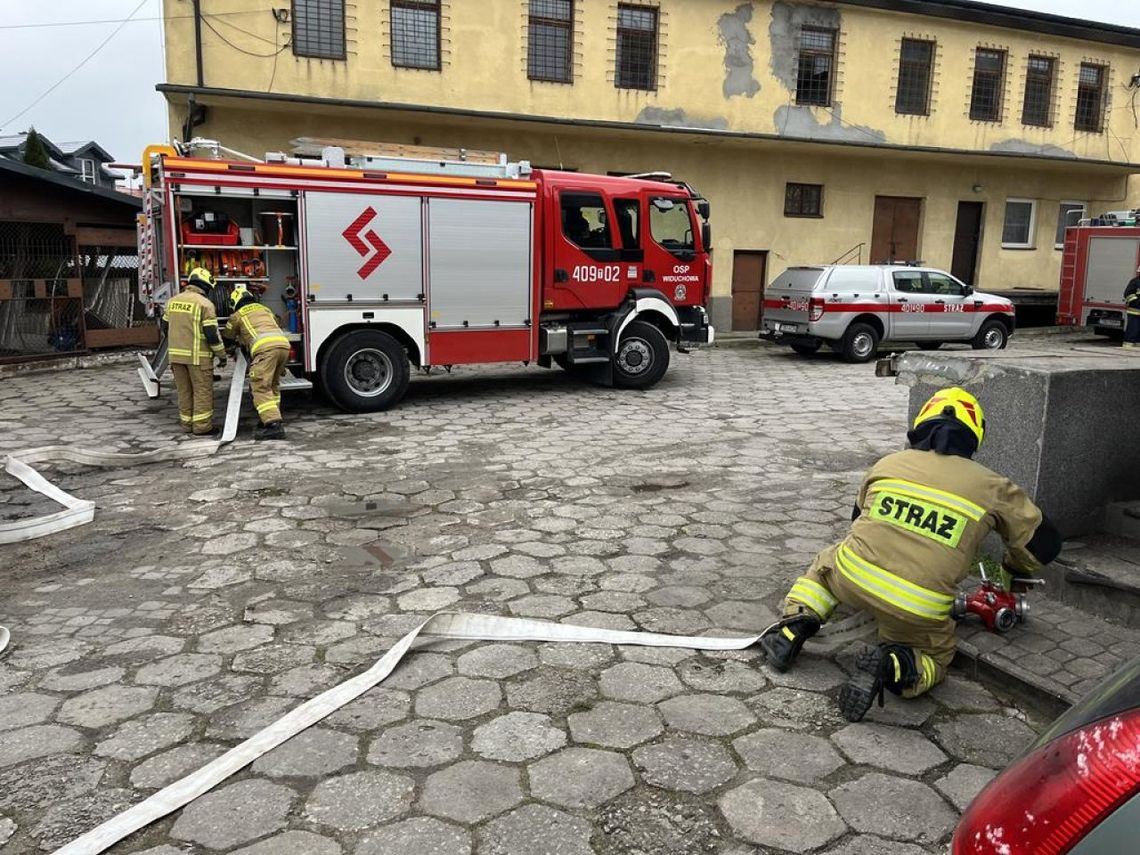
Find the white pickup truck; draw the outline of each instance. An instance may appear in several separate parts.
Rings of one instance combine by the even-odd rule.
[[[852,362],[866,362],[874,358],[880,341],[913,342],[923,349],[935,349],[947,342],[970,342],[975,349],[1003,349],[1014,330],[1014,306],[1007,298],[979,292],[943,271],[931,268],[889,265],[829,265],[789,268],[768,287],[764,299],[760,337],[792,347],[799,354],[813,354],[825,343]]]

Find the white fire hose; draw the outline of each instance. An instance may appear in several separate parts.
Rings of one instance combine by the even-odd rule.
[[[41,475],[31,464],[62,461],[91,466],[123,466],[191,459],[210,456],[236,437],[247,365],[244,355],[239,352],[235,359],[230,385],[224,429],[219,440],[183,443],[175,447],[144,452],[108,452],[61,446],[50,446],[9,454],[5,461],[5,471],[33,490],[47,497],[63,507],[62,511],[0,525],[0,546],[39,538],[93,522],[96,502],[78,498],[57,487]]]

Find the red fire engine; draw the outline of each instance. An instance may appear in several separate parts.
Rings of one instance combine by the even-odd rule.
[[[143,159],[148,183],[140,223],[140,295],[152,313],[158,312],[195,265],[210,268],[220,284],[212,296],[221,316],[228,313],[226,294],[234,282],[248,283],[281,318],[295,346],[284,388],[309,387],[314,380],[341,408],[351,411],[383,410],[399,402],[408,385],[410,368],[515,361],[558,366],[622,388],[648,388],[668,369],[670,340],[684,353],[686,345],[712,343],[714,333],[704,308],[711,283],[709,204],[688,186],[665,175],[611,177],[538,169],[497,156],[473,158],[455,149],[455,159],[426,159],[369,154],[347,155],[344,147],[324,146],[316,157],[270,154],[262,161],[224,158],[235,153],[209,141],[193,142],[213,156],[193,158],[164,145],[148,148]],[[165,363],[160,357],[140,370],[149,394],[156,397]]]
[[[1114,335],[1123,331],[1125,320],[1123,293],[1126,284],[1135,277],[1140,257],[1140,226],[1095,225],[1067,227],[1065,234],[1058,302],[1057,324],[1063,326],[1088,326],[1101,335]]]

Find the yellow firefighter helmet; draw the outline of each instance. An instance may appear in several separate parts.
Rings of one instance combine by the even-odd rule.
[[[970,430],[976,438],[978,447],[981,447],[985,431],[985,420],[983,408],[974,395],[959,387],[949,387],[936,392],[921,408],[913,424],[914,429],[923,423],[938,418],[953,418]]]

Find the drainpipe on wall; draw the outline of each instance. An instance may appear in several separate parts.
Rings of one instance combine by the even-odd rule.
[[[202,44],[201,17],[201,0],[193,0],[193,10],[195,34],[196,75],[197,87],[204,87],[204,78]]]

